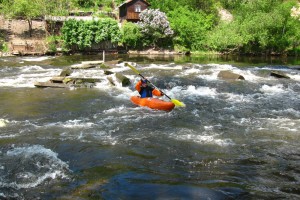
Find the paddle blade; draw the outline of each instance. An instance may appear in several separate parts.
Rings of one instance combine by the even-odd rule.
[[[139,71],[131,65],[129,63],[125,63],[125,65],[131,68],[136,74],[140,75]]]
[[[181,107],[185,107],[186,106],[183,102],[179,102],[181,101],[175,99],[171,99],[171,102],[175,104],[175,106]]]

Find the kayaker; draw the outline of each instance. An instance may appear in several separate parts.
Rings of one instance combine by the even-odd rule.
[[[148,79],[142,79],[136,84],[135,88],[139,93],[141,96],[141,98],[152,97],[153,95],[158,96],[163,96],[163,93],[159,90],[155,88],[148,85],[147,80]]]

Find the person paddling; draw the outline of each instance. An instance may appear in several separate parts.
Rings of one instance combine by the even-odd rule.
[[[147,83],[147,79],[142,79],[136,84],[135,88],[139,93],[141,97],[141,98],[152,97],[153,97],[153,95],[157,96],[161,96],[165,95],[159,90],[155,88],[148,85]]]

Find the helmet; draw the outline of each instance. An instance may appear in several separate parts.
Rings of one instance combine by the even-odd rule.
[[[145,79],[141,79],[141,82],[147,84],[147,80]]]

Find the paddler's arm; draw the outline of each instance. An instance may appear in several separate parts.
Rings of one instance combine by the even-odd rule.
[[[155,88],[152,92],[153,95],[158,96],[163,96],[164,95],[163,92],[159,91],[161,90],[156,89]]]
[[[141,87],[142,83],[141,81],[142,80],[138,81],[135,87],[135,88],[139,93],[141,91]]]

